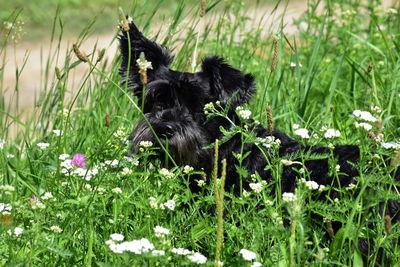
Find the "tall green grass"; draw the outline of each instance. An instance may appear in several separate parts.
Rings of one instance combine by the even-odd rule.
[[[337,200],[316,201],[319,192],[313,192],[300,182],[293,202],[286,201],[279,190],[271,192],[274,184],[263,185],[261,192],[244,192],[240,198],[225,191],[222,248],[220,235],[217,243],[217,218],[214,212],[215,200],[213,184],[208,185],[197,195],[188,189],[188,176],[199,171],[179,166],[170,170],[160,169],[159,163],[149,160],[157,149],[145,146],[139,155],[130,156],[128,136],[141,115],[131,95],[120,85],[118,71],[119,55],[109,64],[97,60],[100,47],[94,47],[92,51],[80,51],[90,58],[87,64],[76,58],[71,49],[63,56],[57,47],[63,36],[63,23],[55,16],[50,38],[51,52],[43,62],[43,91],[27,119],[23,118],[15,103],[1,101],[0,166],[0,264],[12,266],[72,266],[178,266],[195,265],[189,257],[173,253],[173,248],[185,248],[207,256],[207,265],[215,265],[216,250],[224,266],[251,266],[240,254],[242,248],[257,253],[253,262],[260,262],[265,266],[360,266],[377,264],[378,248],[382,248],[386,266],[398,264],[400,252],[397,243],[391,241],[399,236],[398,224],[393,224],[388,231],[388,221],[375,207],[388,200],[399,198],[392,172],[394,168],[387,163],[397,152],[393,149],[385,149],[381,143],[400,142],[400,119],[399,60],[400,24],[399,6],[384,10],[377,1],[351,1],[333,0],[325,3],[320,12],[321,1],[309,1],[308,10],[295,22],[299,27],[296,36],[286,35],[284,25],[274,30],[257,18],[244,16],[246,9],[269,10],[262,13],[273,17],[283,2],[279,2],[276,7],[248,6],[240,1],[210,2],[205,17],[199,18],[200,2],[189,8],[182,2],[167,21],[159,21],[159,7],[139,2],[132,6],[131,15],[147,35],[154,29],[160,29],[155,35],[159,42],[171,48],[176,57],[172,68],[182,71],[198,69],[203,56],[211,54],[222,55],[230,65],[255,75],[257,82],[257,93],[245,109],[251,109],[253,118],[267,127],[266,106],[272,106],[275,127],[300,140],[294,133],[294,123],[309,130],[311,138],[303,142],[323,145],[358,144],[362,151],[360,175],[354,188],[338,188],[341,198]],[[113,233],[121,233],[127,242],[146,238],[158,249],[166,254],[158,257],[150,252],[138,254],[133,252],[115,253],[109,248],[122,241],[107,242]],[[64,155],[84,154],[88,166],[79,173],[65,173]],[[351,114],[355,110],[370,110],[379,122],[371,124],[371,133],[354,125],[360,120]],[[73,70],[84,63],[87,72],[77,88],[68,87]],[[361,256],[357,243],[363,238],[373,240],[377,247],[367,256]],[[281,158],[272,158],[270,165],[276,184],[280,184]],[[323,126],[340,130],[341,136],[333,139],[324,137]],[[169,234],[157,238],[153,230],[158,225],[170,230]],[[250,142],[254,137],[241,124],[236,129]],[[334,234],[326,227],[332,222],[342,222],[342,228]],[[91,28],[83,25],[78,45],[88,36]],[[20,130],[16,136],[9,135],[9,130],[18,124]],[[9,45],[0,47],[0,58],[5,58]],[[9,43],[12,29],[3,38],[3,44]],[[50,67],[54,61],[59,62],[54,76]],[[18,21],[19,12],[11,14],[9,21]],[[49,143],[46,149],[39,148],[39,143]],[[14,100],[21,97],[16,87]],[[255,183],[263,178],[254,175]],[[63,130],[59,136],[52,130]],[[171,199],[177,204],[172,210]],[[5,89],[1,82],[1,97]],[[6,64],[2,61],[0,73]],[[221,217],[218,222],[221,232]]]

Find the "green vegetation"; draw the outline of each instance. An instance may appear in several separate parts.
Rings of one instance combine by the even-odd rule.
[[[377,262],[378,248],[382,248],[387,267],[399,264],[400,248],[391,241],[400,236],[399,224],[390,224],[375,207],[391,199],[399,199],[393,175],[393,166],[399,163],[400,135],[400,10],[394,8],[383,10],[377,1],[329,0],[322,12],[317,12],[320,1],[309,1],[308,9],[296,23],[299,27],[296,36],[285,35],[282,28],[270,33],[268,26],[247,23],[250,18],[242,16],[247,6],[238,1],[229,1],[225,6],[209,4],[205,18],[198,17],[200,4],[189,8],[184,4],[174,7],[172,19],[165,23],[166,37],[159,41],[174,49],[176,57],[173,68],[184,71],[199,66],[201,57],[210,54],[219,54],[235,67],[256,76],[258,93],[246,109],[252,110],[252,117],[267,126],[266,105],[272,106],[275,127],[300,140],[295,134],[297,126],[308,130],[309,136],[304,142],[329,146],[339,144],[358,144],[363,152],[359,166],[360,176],[353,187],[333,189],[328,186],[323,190],[338,190],[342,198],[317,201],[320,191],[311,189],[309,184],[300,182],[294,195],[271,191],[272,184],[262,184],[259,176],[254,175],[255,182],[262,187],[236,197],[225,191],[223,227],[224,231],[223,245],[219,252],[224,266],[249,266],[259,261],[265,266],[372,266]],[[217,216],[211,212],[215,206],[214,182],[204,186],[202,193],[194,194],[188,188],[188,176],[197,171],[181,165],[167,171],[148,158],[158,150],[149,144],[144,144],[140,155],[130,155],[127,139],[141,113],[135,108],[134,99],[119,86],[120,80],[118,75],[119,57],[108,67],[96,52],[91,54],[87,63],[79,61],[71,50],[66,56],[65,64],[55,70],[56,76],[48,76],[47,85],[26,122],[9,110],[3,100],[0,106],[0,264],[11,266],[187,266],[205,260],[199,253],[207,257],[206,265],[214,266],[217,244]],[[141,29],[157,28],[154,22],[162,8],[157,5],[149,6],[139,1],[132,6],[132,16]],[[79,65],[85,65],[88,71],[77,90],[68,87],[71,72]],[[377,246],[368,257],[362,257],[358,249],[358,241],[364,237],[373,240]],[[278,183],[282,166],[288,158],[273,158],[270,167]],[[255,138],[242,123],[230,130],[243,134],[245,140],[251,141]],[[3,44],[8,43],[15,29],[12,25],[3,29]],[[62,36],[63,25],[56,16],[53,30],[55,36]],[[327,227],[331,221],[341,222],[343,227],[333,235]],[[378,121],[369,122],[355,110],[369,111]],[[8,130],[16,125],[23,129],[15,138],[8,135]],[[195,28],[198,22],[213,16],[214,24]],[[125,241],[142,240],[119,246],[121,236],[114,233],[122,234]],[[327,135],[327,129],[340,130],[340,136]],[[0,49],[0,59],[8,50],[4,44]],[[17,21],[15,12],[7,21]],[[337,175],[337,167],[332,165],[332,174]],[[59,56],[56,50],[48,62]],[[212,115],[220,115],[209,106]],[[323,219],[315,219],[311,214],[317,214]],[[88,9],[95,1],[87,1]],[[60,6],[60,13],[69,11]],[[386,161],[393,158],[391,167]],[[86,28],[80,38],[88,34]],[[0,84],[1,97],[4,89]],[[76,1],[78,7],[84,2]]]

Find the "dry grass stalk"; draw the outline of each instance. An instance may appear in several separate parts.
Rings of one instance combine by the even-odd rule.
[[[76,44],[73,44],[73,50],[75,54],[78,58],[80,60],[83,62],[87,62],[89,61],[88,57],[81,52]]]
[[[271,135],[274,129],[274,124],[273,119],[272,108],[269,104],[266,109],[267,115],[267,119],[268,129],[270,133]]]

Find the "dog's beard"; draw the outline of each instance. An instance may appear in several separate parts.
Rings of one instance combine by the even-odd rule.
[[[132,140],[132,149],[137,153],[141,141],[151,141],[155,146],[160,148],[161,159],[165,153],[164,148],[175,162],[178,166],[189,165],[198,169],[208,165],[212,165],[212,162],[208,162],[211,158],[211,152],[203,148],[211,142],[207,139],[207,135],[203,128],[198,125],[195,121],[183,115],[180,116],[179,120],[164,120],[160,114],[155,114],[149,113],[145,115],[148,121],[143,119],[138,123],[134,130],[131,138]],[[163,115],[169,111],[162,111]],[[161,147],[160,143],[162,144],[163,148]]]

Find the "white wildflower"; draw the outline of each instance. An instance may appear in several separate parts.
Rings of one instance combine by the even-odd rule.
[[[362,128],[368,131],[372,129],[372,125],[368,124],[370,123],[360,122],[362,123],[355,122],[355,127],[358,128]]]
[[[152,67],[152,63],[151,62],[146,60],[144,57],[140,57],[136,62],[138,67],[142,70],[153,69]]]
[[[310,138],[308,130],[304,128],[300,128],[296,130],[295,129],[294,134],[299,136],[305,139],[306,139]]]
[[[236,108],[236,110],[239,116],[240,117],[245,120],[249,119],[252,113],[250,110],[244,110],[243,107],[240,106]]]
[[[169,200],[167,201],[159,206],[161,207],[159,208],[164,209],[166,208],[173,211],[175,208],[176,204],[174,200]]]
[[[397,9],[393,8],[388,8],[387,13],[388,14],[393,14],[394,15],[398,14],[398,13]]]
[[[332,150],[336,148],[335,147],[332,143],[329,143],[327,147]]]
[[[45,200],[52,199],[55,197],[52,195],[52,192],[45,192],[43,196],[40,198]]]
[[[319,188],[319,184],[314,181],[306,181],[305,184],[306,187],[311,190],[317,190]]]
[[[340,171],[340,166],[338,163],[335,167],[335,171],[338,172]]]
[[[191,255],[188,255],[187,258],[191,261],[197,264],[202,264],[206,263],[207,259],[205,256],[200,253],[197,252]]]
[[[124,252],[124,248],[121,245],[121,244],[110,243],[109,246],[110,250],[115,253],[120,254],[121,254]]]
[[[84,185],[85,189],[90,190],[92,189],[92,186],[90,184],[86,184]]]
[[[143,238],[139,240],[135,240],[127,242],[120,243],[119,246],[122,248],[119,250],[132,252],[138,254],[146,253],[150,251],[154,250],[154,246],[148,239],[144,238]]]
[[[152,197],[149,197],[150,202],[148,203],[150,203],[150,207],[154,209],[158,209],[159,208],[156,198]]]
[[[63,230],[58,226],[51,226],[50,228],[53,232],[57,233],[61,233]]]
[[[319,185],[318,191],[322,192],[323,191],[324,191],[326,187],[324,186],[326,185]]]
[[[169,230],[165,228],[160,226],[155,226],[157,227],[154,227],[155,236],[158,237],[162,238],[166,236],[167,234],[168,236],[170,232]]]
[[[0,140],[0,150],[2,150],[3,149],[5,144],[5,140],[1,139]]]
[[[116,194],[122,194],[122,189],[118,187],[114,188],[111,190],[111,191]]]
[[[250,261],[254,260],[256,257],[256,253],[253,252],[249,250],[245,249],[241,249],[239,252],[245,260]]]
[[[56,136],[61,136],[63,133],[63,131],[61,130],[56,129],[52,131]]]
[[[42,143],[37,143],[37,146],[41,149],[45,149],[49,147],[51,145],[49,143],[45,143],[41,142]]]
[[[194,169],[194,168],[188,165],[185,165],[183,171],[183,173],[187,174],[191,173]]]
[[[300,128],[300,125],[298,124],[294,124],[293,123],[292,128],[295,130]]]
[[[253,262],[251,266],[252,267],[261,267],[262,265],[262,263],[258,262]]]
[[[114,241],[122,241],[124,240],[124,236],[122,234],[116,233],[114,233],[110,235],[110,238]]]
[[[382,111],[380,107],[379,106],[375,106],[371,105],[370,108],[371,111],[377,113],[381,113]]]
[[[119,160],[113,159],[115,160],[107,160],[104,162],[105,164],[110,166],[114,168],[116,168],[120,166],[121,165]]]
[[[325,138],[327,138],[340,137],[341,135],[340,131],[335,129],[327,129],[324,135]]]
[[[294,193],[288,192],[284,192],[282,195],[282,200],[285,202],[293,202],[297,199],[296,195],[292,194]]]
[[[371,113],[367,111],[355,110],[354,110],[352,114],[357,117],[365,121],[374,122],[378,121],[377,120]]]
[[[252,190],[256,193],[260,193],[262,191],[263,185],[262,183],[250,183],[249,185]]]
[[[202,187],[206,185],[206,182],[203,180],[197,180],[197,185],[200,187]]]
[[[140,143],[139,141],[139,146],[145,148],[149,148],[153,146],[153,142],[149,141],[141,141]]]
[[[208,114],[208,112],[212,112],[214,109],[214,104],[211,102],[206,104],[205,105],[203,109],[205,114]]]
[[[183,248],[174,248],[170,251],[173,253],[179,255],[185,255],[192,254],[193,252],[193,251]]]
[[[384,147],[386,149],[400,149],[400,143],[394,142],[385,142],[387,143],[382,143],[382,147]]]
[[[121,172],[121,175],[126,176],[131,174],[134,172],[132,170],[126,167],[124,167]]]
[[[59,154],[59,158],[58,156],[59,160],[61,160],[63,161],[69,158],[71,156],[68,154],[61,154],[60,156]]]
[[[290,67],[294,68],[297,67],[302,67],[302,64],[301,63],[291,62],[290,65]]]
[[[11,229],[6,232],[11,236],[13,235],[18,236],[22,234],[24,230],[24,229],[19,227],[15,227],[12,231]]]
[[[61,167],[67,170],[70,170],[74,168],[74,164],[73,166],[72,161],[71,159],[67,159],[63,161],[60,164]]]
[[[350,183],[346,188],[347,190],[351,190],[355,188],[356,186],[356,184],[352,183]]]
[[[171,172],[167,169],[165,168],[163,168],[159,170],[159,173],[163,176],[168,179],[170,179],[174,177],[174,173]]]

